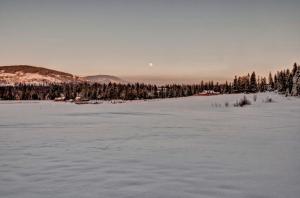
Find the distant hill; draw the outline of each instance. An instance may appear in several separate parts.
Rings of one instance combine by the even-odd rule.
[[[68,73],[50,69],[42,67],[38,67],[26,65],[14,65],[10,66],[0,66],[0,85],[13,85],[21,83],[28,84],[35,84],[35,85],[55,83],[60,84],[60,83],[81,82],[85,82],[110,83],[108,82],[117,83],[126,83],[121,79],[115,76],[103,75],[89,76],[85,77],[81,77]]]
[[[1,66],[0,69],[0,84],[12,85],[20,83],[31,84],[39,84],[56,83],[60,83],[71,82],[79,80],[79,77],[73,75],[68,73],[63,72],[45,68],[26,65],[15,65],[11,66]]]
[[[93,75],[95,76],[91,76],[81,77],[84,79],[90,82],[95,83],[101,83],[106,84],[111,82],[112,83],[122,83],[120,84],[129,83],[124,80],[120,78],[115,76],[105,75]]]

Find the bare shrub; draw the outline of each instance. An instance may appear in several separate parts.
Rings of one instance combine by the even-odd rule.
[[[246,105],[251,105],[251,103],[247,98],[245,95],[243,98],[238,101],[235,101],[237,102],[233,105],[236,107],[242,107]]]
[[[253,101],[256,102],[257,101],[257,97],[256,93],[253,97]]]
[[[229,103],[227,102],[225,102],[225,107],[229,107]]]
[[[266,103],[271,103],[275,102],[271,97],[267,97],[264,101]]]
[[[222,105],[218,103],[212,103],[211,106],[214,107],[222,107]]]

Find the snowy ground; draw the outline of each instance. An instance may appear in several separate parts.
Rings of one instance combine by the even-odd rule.
[[[84,197],[119,198],[135,197],[140,198],[204,198],[209,197],[232,198],[298,198],[300,194],[300,98],[286,98],[274,94],[258,94],[257,103],[240,109],[231,105],[243,95],[234,95],[203,97],[195,97],[149,101],[136,101],[122,104],[80,105],[65,103],[44,102],[32,103],[0,102],[0,197],[11,198],[80,198]],[[265,103],[261,101],[270,95],[276,103]],[[230,102],[230,107],[223,107],[226,101]],[[247,95],[249,99],[253,100],[253,95]],[[223,105],[217,108],[215,103]]]

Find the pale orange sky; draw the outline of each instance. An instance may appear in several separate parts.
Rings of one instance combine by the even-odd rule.
[[[266,75],[271,71],[291,67],[293,63],[300,60],[300,27],[299,23],[300,13],[300,1],[292,0],[281,1],[277,0],[245,1],[225,0],[198,1],[192,0],[181,1],[177,0],[154,1],[134,0],[120,1],[116,0],[106,1],[99,1],[89,0],[85,1],[55,0],[50,1],[20,0],[10,1],[0,0],[0,65],[9,65],[24,64],[47,67],[79,75],[103,74],[114,75],[128,79],[161,81],[192,82],[204,80],[232,80],[235,74],[245,74],[254,71],[262,75]],[[154,63],[151,68],[148,63]]]

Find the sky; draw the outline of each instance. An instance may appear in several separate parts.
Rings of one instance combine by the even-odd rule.
[[[294,62],[300,62],[300,0],[131,0],[0,0],[0,65],[12,65],[23,64],[46,67],[72,73],[78,75],[105,74],[114,75],[133,80],[155,81],[198,82],[209,79],[222,81],[232,79],[234,75],[255,72],[261,75],[266,75],[271,71],[291,67]]]

